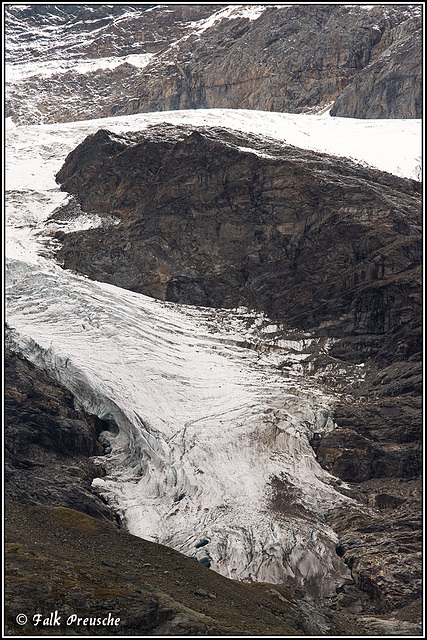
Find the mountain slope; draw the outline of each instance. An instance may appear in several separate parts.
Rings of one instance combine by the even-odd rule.
[[[7,115],[22,123],[59,122],[153,111],[196,108],[241,108],[299,113],[326,108],[349,86],[336,114],[348,117],[421,118],[421,73],[420,54],[421,14],[419,5],[188,5],[110,5],[92,7],[44,5],[30,9],[12,5],[7,12],[8,53]],[[39,60],[39,68],[33,71],[27,62],[29,56]]]
[[[402,26],[395,29],[401,35],[392,40],[392,44],[378,57],[357,74],[353,80],[348,84],[337,98],[331,110],[331,115],[359,118],[416,118],[422,116],[422,93],[412,88],[422,86],[422,35],[417,18],[405,21]]]
[[[245,108],[298,113],[330,104],[341,92],[376,57],[396,25],[400,26],[402,42],[407,32],[412,33],[415,20],[419,34],[421,27],[419,8],[396,5],[392,7],[349,5],[284,5],[268,8],[253,21],[243,18],[223,20],[212,28],[184,39],[164,54],[161,59],[169,62],[168,74],[163,73],[161,82],[154,61],[151,69],[143,74],[130,99],[118,104],[110,114],[192,108]],[[407,78],[405,99],[392,100],[395,117],[421,117],[420,103],[421,93],[420,76]],[[417,103],[416,111],[406,112],[408,93]],[[419,50],[408,50],[420,72]],[[356,116],[351,104],[345,109],[343,105],[339,115]],[[369,117],[371,97],[365,92],[367,100],[366,111],[356,117]],[[393,84],[391,69],[387,66],[383,72],[389,84]],[[387,55],[393,59],[394,49],[387,49]],[[392,117],[385,107],[386,117]]]
[[[420,5],[7,5],[7,264],[6,479],[8,540],[7,605],[8,633],[56,634],[56,628],[19,626],[18,614],[46,610],[120,616],[120,628],[94,628],[95,634],[141,634],[412,635],[421,634],[422,549],[421,187],[415,180],[421,177]],[[89,635],[92,630],[78,624],[63,632]]]
[[[283,586],[253,585],[229,580],[171,549],[137,538],[88,516],[66,508],[30,507],[11,502],[8,506],[6,585],[8,602],[6,628],[8,634],[66,635],[70,633],[78,635],[210,635],[219,636],[262,635],[293,636],[343,634],[347,632],[363,633],[363,627],[355,623],[351,624],[341,615],[324,613]],[[32,624],[32,616],[37,612],[57,611],[60,621],[58,626],[52,627]],[[29,621],[19,628],[14,617],[25,609]],[[102,624],[109,614],[118,626]],[[90,616],[101,623],[82,622]],[[396,626],[405,630],[405,623]],[[80,625],[75,619],[81,617]]]
[[[419,411],[421,334],[420,289],[420,184],[322,154],[296,149],[259,136],[239,134],[225,129],[177,127],[158,125],[143,131],[120,135],[101,130],[84,140],[67,158],[57,178],[85,210],[122,218],[114,228],[55,235],[62,245],[57,254],[66,267],[81,271],[94,278],[172,301],[215,306],[248,306],[268,313],[281,323],[333,339],[322,368],[337,357],[344,368],[351,363],[363,368],[363,381],[345,386],[346,397],[336,410],[336,428],[313,436],[313,445],[324,466],[346,481],[361,483],[349,494],[369,503],[385,494],[393,509],[410,503],[403,484],[410,480],[416,495],[421,468]],[[374,562],[357,572],[363,557],[352,553],[351,523],[339,528],[348,537],[343,549],[357,586],[373,596],[382,612],[419,596],[419,548],[411,549],[401,558],[406,568],[401,577],[412,582],[411,590],[395,588],[396,579],[385,578]],[[390,512],[386,524],[363,525],[378,527],[383,534],[363,550],[364,558],[372,558],[389,543],[388,532],[404,540],[407,532]],[[401,418],[400,427],[391,424],[387,413]],[[409,509],[418,514],[419,496]],[[320,361],[315,357],[311,363],[316,372]],[[390,492],[390,477],[399,479]]]

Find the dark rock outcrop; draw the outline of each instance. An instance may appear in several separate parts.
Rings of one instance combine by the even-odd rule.
[[[419,479],[394,480],[384,478],[353,486],[353,489],[359,489],[364,500],[371,509],[369,513],[358,516],[342,509],[336,510],[329,518],[330,523],[339,535],[340,541],[337,551],[351,569],[353,578],[358,589],[368,595],[377,612],[384,613],[410,605],[422,599],[422,540],[421,483]],[[343,604],[346,593],[351,593],[353,589],[344,587],[338,600]]]
[[[86,73],[68,69],[45,76],[37,74],[8,84],[6,114],[23,123],[57,122],[145,112],[201,108],[239,108],[296,113],[318,111],[337,100],[333,114],[350,117],[421,118],[421,8],[416,5],[392,5],[292,4],[266,7],[250,19],[240,7],[213,5],[160,5],[144,8],[137,5],[71,6],[46,5],[24,9],[10,7],[7,14],[8,60],[18,62],[24,57],[78,59],[148,53],[154,54],[148,65],[141,69],[127,63],[113,69],[106,68]],[[32,33],[36,27],[39,35],[37,45],[33,46]]]
[[[365,362],[363,383],[356,386],[349,384],[340,402],[334,408],[334,418],[337,426],[333,431],[313,439],[312,444],[319,462],[334,475],[346,482],[343,492],[364,504],[370,510],[359,516],[342,510],[330,514],[330,522],[340,539],[338,551],[350,568],[357,588],[367,594],[375,611],[383,613],[397,608],[408,607],[418,601],[418,613],[413,620],[420,616],[419,606],[421,595],[421,565],[422,497],[421,490],[423,425],[422,420],[422,371],[421,352],[415,353],[406,360],[399,360],[399,339],[396,339],[393,358],[391,342],[388,351],[388,358],[395,361],[385,367],[371,360]],[[345,587],[337,598],[340,605],[358,600],[350,587]],[[351,347],[344,340],[329,352],[348,359]],[[373,629],[381,633],[387,632],[374,625]],[[362,607],[366,614],[368,607],[365,602]],[[382,361],[378,354],[375,359]]]
[[[420,476],[422,469],[422,457],[420,444],[422,440],[421,401],[421,394],[415,392],[397,396],[390,396],[386,394],[380,397],[376,391],[346,402],[342,402],[335,407],[334,418],[339,427],[312,443],[320,463],[332,473],[346,481],[359,483],[376,478],[395,478],[410,479]],[[421,381],[421,367],[416,367],[416,363],[411,363],[411,367],[418,369],[417,382]],[[381,502],[377,506],[381,509]]]
[[[230,307],[245,305],[265,312],[287,324],[306,330],[317,330],[335,337],[371,336],[377,352],[391,335],[395,345],[397,334],[401,335],[404,358],[417,351],[416,328],[420,326],[420,292],[418,280],[421,252],[419,183],[366,168],[345,160],[268,141],[260,137],[216,129],[158,126],[136,134],[117,136],[102,130],[86,139],[67,158],[57,177],[63,189],[75,195],[84,210],[119,215],[124,219],[115,228],[57,236],[63,244],[57,255],[65,266],[99,279],[162,299],[200,305]]]
[[[419,20],[413,19],[404,23],[400,29],[403,34],[376,59],[357,74],[353,80],[347,85],[337,98],[331,110],[331,115],[358,118],[422,118],[423,113],[422,104],[422,35]]]
[[[90,457],[103,454],[104,450],[98,439],[99,433],[111,427],[96,417],[75,408],[72,394],[21,356],[6,350],[5,359],[5,429],[4,433],[5,471],[5,496],[9,499],[26,504],[70,507],[109,522],[116,522],[116,517],[103,500],[90,489],[93,478],[104,475],[102,467],[94,464]]]

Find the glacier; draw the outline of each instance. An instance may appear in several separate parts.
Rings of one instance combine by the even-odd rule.
[[[156,300],[63,270],[54,260],[48,216],[69,197],[60,191],[54,177],[69,152],[89,134],[103,127],[117,133],[140,129],[157,122],[216,125],[262,134],[293,144],[339,154],[353,154],[357,160],[415,177],[420,153],[420,122],[412,121],[348,121],[337,118],[231,110],[197,111],[145,114],[54,125],[12,126],[7,130],[6,211],[6,314],[9,344],[74,392],[77,403],[106,421],[112,428],[101,435],[107,453],[96,461],[107,469],[106,476],[94,480],[94,487],[111,504],[130,533],[171,546],[230,578],[280,583],[292,578],[314,595],[331,596],[339,585],[350,579],[350,571],[335,552],[337,537],[326,521],[328,512],[341,503],[355,510],[356,504],[337,490],[336,480],[318,465],[309,441],[313,434],[333,429],[333,406],[339,395],[339,385],[332,391],[306,363],[312,354],[329,348],[312,336],[274,326],[266,317],[243,308],[227,310],[190,307]],[[406,150],[404,154],[389,154],[390,136]],[[363,367],[354,367],[351,375],[363,376]]]

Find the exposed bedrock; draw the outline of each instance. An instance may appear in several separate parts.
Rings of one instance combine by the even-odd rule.
[[[403,607],[420,606],[422,589],[421,555],[422,551],[422,488],[421,484],[422,462],[422,363],[415,354],[406,362],[399,362],[395,362],[378,370],[374,363],[366,363],[366,380],[357,391],[353,390],[336,405],[334,416],[338,428],[312,442],[318,461],[333,474],[346,481],[352,495],[369,507],[370,512],[359,518],[339,508],[330,517],[330,522],[340,539],[338,551],[350,568],[357,588],[368,594],[376,609],[382,613]],[[345,587],[338,598],[341,603],[354,603],[353,594]]]
[[[383,478],[359,484],[352,487],[360,490],[368,505],[372,508],[370,514],[365,514],[361,517],[339,508],[327,519],[341,538],[336,550],[351,569],[356,588],[368,595],[370,602],[378,612],[383,613],[416,604],[420,606],[422,595],[422,526],[421,497],[422,487],[419,479],[397,479]],[[354,592],[351,587],[342,587],[336,601],[344,606],[347,598],[349,604],[355,604]]]
[[[332,113],[340,116],[364,118],[422,118],[421,31],[422,26],[421,7],[416,5],[398,5],[287,4],[247,12],[222,5],[159,5],[147,8],[111,5],[113,8],[47,7],[8,8],[9,59],[13,62],[36,56],[69,59],[83,59],[151,52],[154,56],[142,70],[127,62],[113,69],[96,69],[89,73],[73,69],[58,70],[47,77],[34,75],[8,84],[6,113],[20,123],[62,122],[145,112],[200,108],[239,108],[296,113],[318,111],[337,101]],[[38,31],[43,46],[32,46],[34,29]],[[84,17],[93,14],[91,21]]]
[[[251,21],[246,18],[223,20],[201,35],[196,33],[163,55],[168,64],[167,72],[160,75],[155,63],[134,82],[131,98],[121,99],[107,114],[112,115],[164,110],[198,108],[243,108],[290,112],[303,112],[317,106],[330,103],[371,63],[383,54],[376,66],[383,82],[389,89],[389,98],[382,108],[382,115],[368,115],[378,101],[378,92],[374,89],[375,75],[364,74],[364,96],[367,102],[364,112],[356,116],[354,104],[348,101],[341,104],[339,115],[350,117],[421,117],[420,101],[422,96],[420,45],[406,39],[416,28],[421,35],[421,18],[415,7],[394,6],[392,11],[378,5],[368,9],[354,5],[290,5],[280,8],[272,7],[263,12],[257,20]],[[411,72],[407,77],[397,70],[403,56]],[[400,97],[393,101],[392,93]],[[400,86],[405,76],[404,88]]]
[[[106,521],[116,522],[115,516],[104,500],[93,492],[91,485],[93,478],[104,475],[103,468],[92,461],[91,456],[102,455],[104,450],[98,439],[99,433],[111,428],[106,422],[75,407],[73,395],[42,371],[21,356],[7,350],[5,356],[5,496],[9,499],[29,505],[43,505],[69,507]]]
[[[332,515],[333,525],[342,537],[342,555],[350,567],[359,592],[350,594],[352,587],[344,587],[337,603],[353,602],[358,610],[360,589],[371,599],[372,611],[389,611],[419,596],[419,551],[404,545],[407,527],[402,521],[408,508],[414,515],[414,531],[419,533],[420,493],[407,493],[420,474],[421,302],[420,279],[421,246],[420,184],[341,159],[276,143],[265,138],[216,129],[176,127],[160,125],[141,132],[119,136],[103,130],[85,140],[67,158],[56,178],[86,211],[118,216],[122,219],[115,227],[55,236],[63,243],[56,256],[65,266],[97,279],[159,298],[198,305],[234,307],[242,304],[263,311],[286,325],[333,338],[328,354],[308,365],[326,370],[328,362],[364,363],[364,376],[355,387],[351,381],[335,411],[336,430],[314,438],[312,444],[322,465],[350,484],[350,494],[372,509],[373,526],[367,516],[359,522]],[[378,559],[386,547],[392,554],[396,539],[403,550],[386,575],[378,569]],[[376,527],[367,545],[360,543],[360,527]]]
[[[348,482],[362,482],[376,478],[398,478],[409,479],[419,476],[422,466],[422,457],[420,447],[422,433],[420,416],[422,411],[420,397],[415,394],[407,394],[395,397],[386,396],[382,397],[361,398],[357,401],[344,401],[336,407],[334,417],[341,427],[311,442],[321,464],[335,475]]]
[[[406,34],[395,40],[382,54],[356,75],[352,81],[348,84],[337,98],[331,110],[331,115],[358,118],[422,118],[422,35],[418,20],[408,20],[405,24]],[[398,26],[399,33],[402,34],[402,28]]]
[[[56,235],[63,245],[57,254],[64,266],[117,285],[163,299],[199,305],[225,307],[244,305],[263,311],[289,325],[337,337],[357,339],[348,351],[379,352],[382,345],[384,361],[391,355],[387,346],[391,335],[394,359],[396,347],[402,359],[418,351],[420,336],[420,292],[419,283],[421,247],[419,183],[360,166],[349,161],[225,130],[158,125],[138,133],[118,137],[104,130],[90,136],[69,155],[57,177],[63,189],[74,195],[85,211],[122,216],[122,221],[114,228]]]

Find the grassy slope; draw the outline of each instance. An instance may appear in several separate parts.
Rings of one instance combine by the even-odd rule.
[[[34,507],[11,502],[7,506],[6,563],[6,629],[8,634],[19,635],[239,635],[317,635],[316,627],[327,635],[349,633],[348,620],[341,626],[339,618],[329,620],[281,586],[262,584],[256,586],[229,580],[205,567],[196,561],[166,547],[132,536],[106,523],[79,512],[61,507]],[[65,626],[66,618],[73,613],[82,616],[104,616],[109,612],[122,619],[119,627],[101,627]],[[35,612],[46,615],[56,610],[61,617],[61,627],[35,627],[30,623]],[[26,613],[30,621],[20,628],[15,620],[18,613]]]

